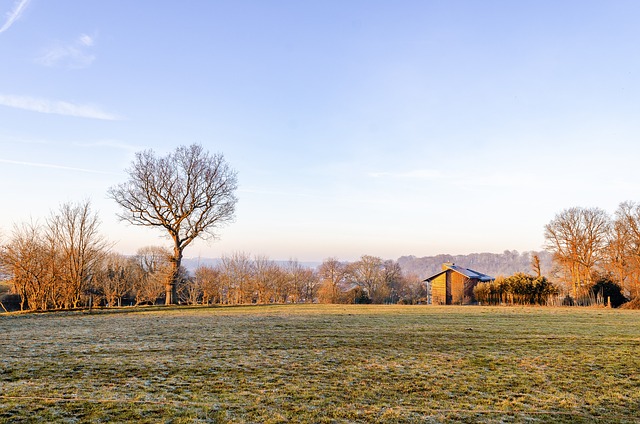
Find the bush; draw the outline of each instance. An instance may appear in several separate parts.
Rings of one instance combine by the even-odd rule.
[[[621,309],[640,309],[640,298],[636,298],[632,300],[628,302],[627,302],[620,306]]]
[[[547,304],[549,298],[558,294],[558,288],[544,277],[537,277],[522,273],[517,273],[506,278],[498,277],[494,282],[478,283],[474,289],[474,294],[477,300],[482,304],[499,304],[503,303],[516,304],[543,305]]]

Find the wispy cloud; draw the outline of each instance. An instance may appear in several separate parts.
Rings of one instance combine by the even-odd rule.
[[[10,11],[5,14],[5,21],[0,28],[0,33],[2,33],[9,29],[19,18],[29,4],[30,0],[19,0],[14,2],[13,7]]]
[[[58,42],[49,48],[36,59],[36,62],[44,66],[51,67],[59,66],[76,69],[81,68],[86,68],[92,64],[96,57],[89,49],[95,45],[95,38],[86,34],[82,34],[70,43],[62,43]]]
[[[11,160],[7,159],[0,159],[0,163],[4,163],[32,167],[45,168],[63,170],[80,172],[98,174],[116,175],[120,175],[119,173],[81,168],[65,166],[63,165],[52,164],[32,162]]]
[[[83,45],[88,47],[93,46],[94,42],[94,38],[90,36],[85,34],[81,34],[77,41],[80,45]]]
[[[425,180],[435,180],[443,178],[441,171],[430,169],[416,169],[418,170],[413,170],[398,172],[371,172],[367,175],[374,178],[385,178],[402,179]]]
[[[99,107],[92,105],[82,104],[24,96],[0,94],[0,105],[26,110],[43,113],[104,120],[119,120],[123,118],[116,115],[103,111]]]

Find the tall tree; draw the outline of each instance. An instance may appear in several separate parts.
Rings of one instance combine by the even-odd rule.
[[[122,220],[134,225],[154,227],[164,230],[173,242],[173,254],[171,258],[171,272],[166,283],[166,304],[177,304],[177,286],[184,249],[196,238],[215,238],[217,227],[233,220],[236,202],[237,173],[229,167],[222,154],[209,154],[201,145],[195,144],[189,146],[180,146],[173,152],[160,158],[151,150],[136,153],[135,159],[128,170],[129,180],[109,189],[109,196],[121,206],[123,212],[117,216]]]
[[[563,210],[550,223],[545,226],[545,237],[547,244],[547,249],[554,254],[554,259],[565,269],[566,273],[570,276],[574,298],[584,294],[584,290],[592,283],[592,278],[597,266],[603,262],[610,225],[610,219],[606,212],[599,208],[586,208],[575,207]]]
[[[608,247],[608,262],[609,270],[615,277],[621,286],[625,288],[632,298],[640,297],[640,204],[628,201],[620,204],[616,211]]]

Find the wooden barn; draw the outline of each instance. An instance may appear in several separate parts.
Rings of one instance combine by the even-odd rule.
[[[431,303],[435,305],[466,305],[475,303],[475,298],[473,292],[474,287],[480,282],[486,282],[493,281],[494,278],[476,271],[458,266],[452,263],[444,263],[442,266],[442,271],[424,280],[430,288],[431,298]]]

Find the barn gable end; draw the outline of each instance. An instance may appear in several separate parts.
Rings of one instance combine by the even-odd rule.
[[[442,266],[442,271],[422,281],[430,284],[431,294],[431,303],[437,305],[466,305],[475,303],[475,298],[473,294],[474,287],[480,282],[494,281],[494,278],[485,274],[469,269],[458,266],[452,263],[444,263]]]

